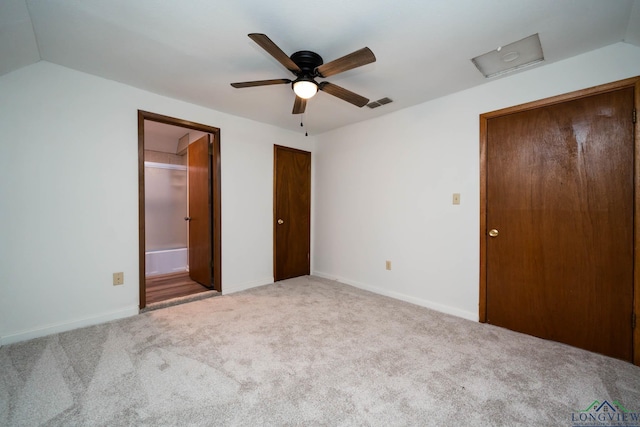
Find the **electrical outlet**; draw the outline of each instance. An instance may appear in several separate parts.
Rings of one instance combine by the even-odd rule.
[[[390,270],[392,269],[392,265],[390,260],[387,260],[386,263],[386,270]]]
[[[124,282],[124,273],[122,272],[115,272],[117,273],[113,273],[113,284],[114,286],[118,285],[122,285]]]
[[[460,193],[454,193],[453,195],[453,199],[452,201],[453,205],[459,205],[460,203]]]

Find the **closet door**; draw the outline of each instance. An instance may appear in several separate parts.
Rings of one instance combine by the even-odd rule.
[[[634,245],[634,141],[632,117],[634,98],[634,88],[627,88],[488,119],[486,154],[486,272],[487,276],[486,320],[492,324],[626,360],[632,360],[633,267]]]
[[[310,213],[311,191],[311,153],[286,147],[274,146],[274,277],[276,281],[310,274]]]

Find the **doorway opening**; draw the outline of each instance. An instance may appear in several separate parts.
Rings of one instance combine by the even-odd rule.
[[[138,115],[139,209],[139,305],[141,310],[149,304],[164,303],[168,300],[189,300],[195,295],[201,296],[212,291],[221,292],[221,241],[220,138],[219,128],[139,110]]]

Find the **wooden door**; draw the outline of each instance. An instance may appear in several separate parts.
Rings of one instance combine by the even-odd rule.
[[[191,279],[209,288],[212,288],[212,225],[211,218],[212,202],[211,179],[212,161],[210,136],[206,135],[188,145],[188,216],[189,220],[188,245],[189,273]]]
[[[310,274],[310,211],[311,189],[311,153],[303,151],[275,145],[274,150],[274,277],[276,281]]]
[[[632,335],[634,236],[634,142],[632,115],[634,104],[634,88],[627,88],[487,119],[486,165],[486,228],[490,235],[486,239],[486,320],[492,324],[626,360],[632,360],[633,339]]]

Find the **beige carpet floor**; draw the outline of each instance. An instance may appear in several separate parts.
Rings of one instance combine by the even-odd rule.
[[[564,426],[579,425],[582,416],[598,415],[604,401],[614,404],[608,413],[629,414],[640,412],[640,368],[618,360],[484,324],[468,321],[315,277],[302,277],[226,296],[217,297],[152,311],[130,318],[6,346],[0,348],[0,426],[153,426],[176,425],[308,426],[315,425],[338,426],[363,425],[376,426]]]

